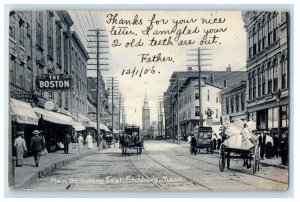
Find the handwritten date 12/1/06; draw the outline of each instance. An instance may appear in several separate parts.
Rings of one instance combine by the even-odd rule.
[[[134,77],[142,77],[143,75],[147,75],[152,74],[152,75],[156,74],[160,74],[160,72],[156,70],[155,71],[155,67],[154,64],[151,68],[147,68],[143,67],[139,68],[135,67],[133,69],[131,68],[127,68],[123,69],[121,76],[122,74],[122,76],[127,75],[131,75],[132,79]]]

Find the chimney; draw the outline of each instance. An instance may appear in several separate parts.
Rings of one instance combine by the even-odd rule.
[[[192,67],[187,67],[187,71],[192,71]]]
[[[231,72],[231,70],[230,63],[228,67],[226,67],[226,71],[229,72]]]

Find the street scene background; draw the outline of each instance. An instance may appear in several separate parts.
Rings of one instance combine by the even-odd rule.
[[[9,186],[14,189],[37,190],[170,191],[259,191],[287,190],[289,183],[288,176],[289,148],[289,13],[282,11],[133,11],[57,10],[30,10],[26,11],[10,11],[9,16],[9,71],[10,111]]]

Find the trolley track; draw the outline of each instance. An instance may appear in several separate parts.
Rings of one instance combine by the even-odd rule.
[[[236,172],[252,176],[259,178],[264,179],[275,182],[284,184],[288,184],[289,183],[285,182],[274,179],[262,176],[257,175],[250,173],[239,170],[232,168],[229,169]],[[169,151],[173,151],[171,152],[177,153],[183,156],[187,157],[191,159],[197,160],[197,161],[205,163],[219,167],[219,164],[212,163],[207,161],[192,157],[181,152],[177,151],[175,151],[166,146],[163,146],[169,150]]]
[[[164,165],[150,156],[150,155],[145,152],[144,151],[144,155],[145,155],[153,161],[161,166],[166,169],[182,177],[188,181],[194,184],[195,185],[201,186],[202,187],[208,190],[212,190],[212,189],[192,179],[172,169],[171,169],[168,167]]]

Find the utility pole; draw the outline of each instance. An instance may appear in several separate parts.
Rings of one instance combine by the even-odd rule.
[[[86,48],[92,49],[96,49],[96,51],[91,51],[87,53],[90,55],[90,60],[96,60],[96,63],[88,63],[87,65],[93,66],[95,67],[96,65],[96,69],[94,68],[90,68],[86,69],[89,70],[96,71],[97,79],[97,84],[96,107],[96,112],[97,132],[97,146],[100,150],[100,141],[101,143],[99,129],[100,122],[99,118],[100,98],[100,90],[99,88],[101,71],[108,71],[108,68],[102,69],[101,66],[106,66],[109,64],[107,63],[100,63],[100,60],[108,60],[108,58],[100,58],[100,54],[108,54],[108,52],[106,51],[100,52],[100,49],[107,49],[110,47],[104,46],[100,43],[106,43],[109,41],[107,40],[100,40],[100,37],[108,37],[105,35],[101,35],[100,33],[101,31],[105,31],[105,29],[97,29],[95,30],[89,30],[87,31],[94,33],[86,35],[89,37],[92,37],[92,40],[88,40],[87,42],[96,43],[96,47],[95,45],[89,46]]]
[[[205,51],[212,50],[207,48],[202,48],[198,47],[197,49],[191,49],[188,51],[197,51],[197,54],[187,54],[187,56],[197,56],[197,59],[192,59],[186,61],[197,61],[197,64],[195,65],[187,65],[190,66],[197,66],[198,68],[198,85],[199,103],[199,127],[203,127],[203,123],[202,102],[202,94],[201,87],[202,89],[201,81],[206,79],[202,76],[202,67],[207,66],[213,66],[210,64],[203,64],[202,61],[209,61],[213,59],[209,58],[205,58],[203,57],[213,55],[210,53],[205,53]]]
[[[118,79],[117,81],[116,77],[108,77],[108,83],[107,81],[108,89],[109,87],[111,93],[110,94],[112,112],[111,113],[112,129],[112,135],[114,132],[114,99],[118,99],[118,93],[119,95],[118,90],[119,92]]]

